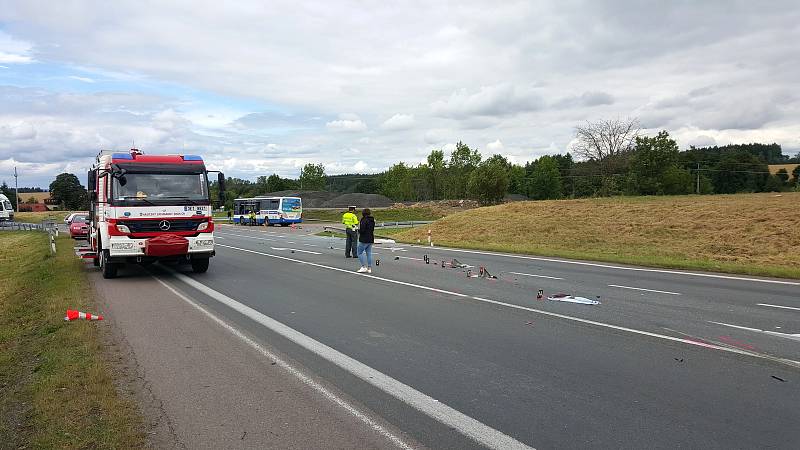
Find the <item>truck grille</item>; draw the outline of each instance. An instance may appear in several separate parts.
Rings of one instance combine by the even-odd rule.
[[[166,232],[178,231],[195,231],[200,223],[208,221],[205,219],[149,219],[147,220],[130,220],[128,221],[120,220],[116,223],[128,226],[128,227],[132,233],[159,232],[165,232],[161,227],[161,223],[165,221],[169,223],[169,228]]]

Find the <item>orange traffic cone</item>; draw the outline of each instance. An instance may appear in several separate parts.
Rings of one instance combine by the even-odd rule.
[[[80,319],[84,319],[89,321],[98,320],[103,320],[103,315],[95,315],[88,313],[81,312],[76,310],[67,310],[66,315],[64,319],[66,321],[72,321]]]

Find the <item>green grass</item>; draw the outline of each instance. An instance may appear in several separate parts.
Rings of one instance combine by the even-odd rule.
[[[140,417],[135,403],[119,396],[114,385],[110,363],[105,359],[99,327],[107,326],[105,322],[64,322],[65,309],[72,308],[97,313],[82,262],[74,256],[71,239],[64,237],[57,240],[58,254],[50,256],[46,234],[39,232],[0,232],[0,248],[14,250],[0,252],[0,443],[2,448],[82,449],[87,448],[141,448],[144,444]]]
[[[40,223],[44,220],[54,220],[58,223],[63,223],[64,218],[72,212],[70,211],[48,211],[44,212],[15,212],[15,221],[29,223]]]
[[[388,208],[386,209],[372,209],[372,214],[377,222],[416,221],[426,221],[439,219],[445,215],[430,208]],[[304,209],[303,213],[303,219],[310,220],[339,223],[346,208],[339,210]],[[360,210],[358,214],[360,218]]]
[[[428,228],[432,229],[434,243],[443,246],[633,264],[658,267],[700,270],[792,278],[800,278],[800,229],[797,212],[800,193],[748,194],[706,196],[632,197],[526,202],[520,202],[475,209],[450,215],[430,225],[402,232],[394,238],[401,242],[425,241]]]

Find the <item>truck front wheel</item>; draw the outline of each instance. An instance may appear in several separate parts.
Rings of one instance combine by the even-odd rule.
[[[191,264],[193,272],[198,273],[203,273],[207,272],[208,268],[209,268],[210,258],[198,258],[191,260]]]
[[[111,263],[109,261],[109,254],[108,250],[103,250],[100,254],[100,264],[102,271],[103,278],[107,279],[111,279],[116,277],[118,268],[117,264]]]

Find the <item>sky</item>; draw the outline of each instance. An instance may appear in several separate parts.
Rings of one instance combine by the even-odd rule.
[[[578,123],[610,118],[637,118],[648,135],[666,129],[681,147],[753,142],[778,143],[788,155],[800,152],[800,4],[796,1],[494,1],[490,2],[280,1],[72,1],[0,0],[0,179],[13,183],[13,167],[19,168],[21,185],[46,187],[59,172],[74,172],[83,180],[99,149],[125,150],[134,145],[149,154],[178,153],[203,155],[211,169],[224,170],[226,175],[250,179],[274,173],[295,178],[305,163],[323,163],[328,174],[378,172],[400,161],[417,165],[434,149],[451,150],[459,139],[487,156],[501,154],[518,163],[569,150]]]

